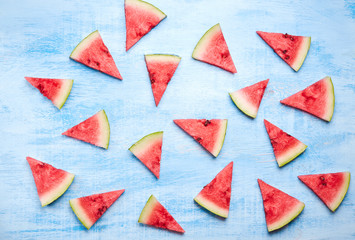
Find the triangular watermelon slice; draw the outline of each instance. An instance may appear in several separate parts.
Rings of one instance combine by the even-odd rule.
[[[78,44],[72,52],[70,58],[89,67],[102,72],[111,76],[123,80],[110,53],[103,41],[98,30],[96,30],[90,34]]]
[[[30,166],[33,175],[37,190],[38,194],[42,207],[47,205],[51,203],[60,197],[68,189],[72,182],[74,178],[74,174],[72,174],[63,170],[55,168],[51,165],[37,160],[30,157],[26,158]]]
[[[331,121],[333,115],[335,102],[334,89],[331,78],[327,76],[313,84],[289,97],[280,101],[282,104],[302,110],[311,114],[317,117],[326,121]]]
[[[278,56],[282,59],[292,68],[296,71],[298,71],[302,65],[306,57],[310,47],[311,41],[311,37],[297,36],[287,34],[257,31],[257,33],[274,51]]]
[[[214,119],[210,120],[202,119],[177,119],[173,121],[176,124],[188,134],[192,137],[208,151],[214,156],[217,157],[222,148],[226,132],[228,119]]]
[[[196,46],[192,54],[192,57],[197,60],[219,67],[223,69],[232,73],[237,73],[236,69],[225,40],[221,29],[220,24],[216,24],[205,33],[199,41]]]
[[[164,19],[166,18],[166,15],[159,9],[149,3],[139,0],[125,0],[125,8],[126,30],[126,52],[135,44],[145,35],[149,32]]]
[[[160,165],[162,149],[163,134],[163,130],[159,132],[152,133],[148,135],[147,135],[131,146],[129,149],[155,176],[159,179],[160,171]]]
[[[152,90],[156,106],[158,105],[165,91],[167,86],[175,72],[175,71],[179,64],[181,57],[173,55],[157,54],[153,54],[151,55],[145,55],[145,60],[151,83]]]
[[[64,135],[80,140],[84,141],[103,148],[108,149],[110,137],[110,128],[107,116],[104,110],[102,110],[97,113],[84,121],[62,133]]]
[[[244,113],[250,117],[255,118],[257,115],[260,104],[262,99],[269,80],[268,78],[267,80],[261,81],[257,83],[238,90],[234,92],[229,94],[236,106]]]
[[[47,97],[58,109],[61,109],[62,107],[66,101],[71,91],[73,83],[73,80],[69,79],[55,79],[41,78],[25,77],[25,78],[31,85],[39,90],[43,96]]]
[[[106,211],[122,194],[126,190],[122,189],[122,190],[113,191],[104,193],[95,194],[88,196],[83,197],[69,200],[70,205],[73,211],[82,224],[88,229],[92,228],[91,227]]]
[[[224,169],[220,171],[212,181],[204,187],[201,191],[194,199],[197,203],[211,212],[219,216],[226,218],[228,217],[229,210],[230,204],[231,192],[231,188],[233,168],[233,162],[230,162]]]
[[[334,212],[339,206],[343,200],[348,190],[350,182],[350,172],[340,172],[336,173],[317,174],[307,175],[302,175],[297,177],[318,196],[330,210]]]
[[[160,204],[156,198],[152,195],[151,195],[142,211],[138,220],[138,222],[159,228],[167,229],[173,231],[182,233],[186,232],[184,230],[177,222],[173,217],[166,209],[163,205]]]
[[[307,146],[303,143],[297,139],[290,135],[271,123],[264,119],[264,123],[272,145],[275,157],[279,167],[281,167],[293,160],[302,153],[306,150]]]
[[[305,204],[297,199],[283,192],[278,189],[271,186],[259,179],[258,178],[258,182],[262,196],[264,208],[266,222],[268,231],[270,232],[281,228],[286,225],[299,215],[303,211]]]

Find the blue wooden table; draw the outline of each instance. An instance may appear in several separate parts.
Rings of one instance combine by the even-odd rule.
[[[182,1],[166,0],[149,0],[167,14],[167,18],[129,51],[125,52],[124,0],[8,1],[0,0],[0,147],[0,239],[211,239],[355,239],[355,185],[351,183],[347,196],[334,214],[308,189],[296,177],[301,174],[349,171],[355,174],[355,109],[354,105],[355,91],[354,75],[355,58],[355,2],[350,0],[317,1],[209,0]],[[332,121],[328,123],[302,112],[280,105],[280,100],[326,76],[331,76],[335,87],[335,111]],[[306,203],[305,209],[299,217],[282,230],[269,234],[266,228],[261,196],[256,178],[260,178]],[[26,156],[30,156],[76,174],[74,182],[63,196],[47,207],[41,207]],[[88,68],[69,59],[70,53],[81,39],[98,28],[124,79],[120,81]],[[229,161],[234,161],[231,207],[229,218],[225,220],[216,217],[194,203],[193,198]],[[214,158],[172,122],[177,118],[225,118],[229,120],[225,143],[218,158]],[[205,31],[219,22],[238,71],[235,75],[190,58],[193,48]],[[302,68],[296,73],[281,60],[256,34],[257,30],[312,36],[311,48]],[[68,199],[123,188],[127,190],[89,231],[84,228],[70,209]],[[168,53],[181,56],[182,60],[159,105],[155,107],[143,54]],[[105,108],[111,127],[110,149],[105,150],[62,136],[62,132],[97,112]],[[277,166],[263,123],[264,117],[308,145],[308,149],[297,159],[281,168]],[[164,130],[164,138],[160,180],[156,179],[127,149],[136,141],[148,133]],[[136,222],[150,194],[155,195],[187,232],[183,235],[145,226]],[[25,76],[75,79],[73,89],[62,110],[58,110],[25,80]],[[227,93],[268,78],[270,79],[257,118],[253,121],[238,110]]]

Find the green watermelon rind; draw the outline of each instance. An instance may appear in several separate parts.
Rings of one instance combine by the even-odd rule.
[[[54,100],[53,99],[53,104],[59,109],[61,109],[65,103],[70,94],[73,84],[74,80],[70,79],[65,79],[65,81],[63,82],[68,83],[65,87],[62,87],[58,97]]]
[[[215,148],[211,153],[214,157],[217,157],[219,154],[224,144],[225,137],[227,129],[228,121],[227,119],[223,119],[224,125],[224,127],[220,130],[219,135],[219,139],[215,142],[219,142],[219,144],[217,144]]]
[[[182,58],[176,55],[170,54],[145,54],[145,61],[149,62],[150,61],[158,60],[173,61],[178,64],[180,61],[181,59]]]
[[[249,103],[240,99],[243,99],[237,96],[239,90],[236,91],[229,94],[231,98],[234,103],[243,113],[252,118],[256,118],[258,110],[259,109],[255,109],[255,107],[250,104],[247,104]],[[254,111],[255,110],[257,111]]]
[[[303,37],[304,41],[303,45],[298,53],[298,58],[295,62],[291,67],[297,72],[301,67],[303,64],[305,60],[307,55],[310,48],[311,41],[311,37]]]
[[[154,196],[155,195],[151,195],[145,205],[142,211],[138,220],[138,223],[141,223],[146,224],[147,222],[147,217],[149,217],[158,201],[157,200]]]
[[[131,146],[129,149],[133,154],[137,156],[140,152],[144,151],[149,147],[151,143],[156,141],[157,140],[162,139],[163,135],[163,131],[159,131],[147,135],[142,138]]]
[[[78,199],[73,199],[69,200],[70,207],[71,207],[74,213],[77,217],[80,222],[89,230],[93,224],[89,222],[88,223],[87,217],[85,213],[81,207],[78,203]]]
[[[98,113],[101,114],[101,118],[100,116],[101,121],[99,122],[101,122],[100,126],[102,131],[106,132],[106,136],[104,135],[103,134],[102,139],[99,144],[100,144],[100,146],[106,149],[108,149],[109,145],[110,137],[110,127],[108,119],[106,114],[104,110],[102,110]],[[102,123],[102,127],[101,125]]]
[[[334,113],[335,101],[334,86],[332,82],[331,77],[327,76],[325,78],[329,79],[330,85],[330,91],[329,96],[331,96],[332,100],[331,98],[331,102],[329,106],[329,107],[328,111],[329,109],[330,114],[328,114],[328,118],[325,119],[329,122],[330,122],[332,118]]]
[[[218,22],[217,24],[213,26],[207,31],[205,33],[200,39],[196,45],[192,54],[192,58],[201,61],[200,56],[201,58],[200,54],[203,53],[206,47],[205,44],[208,43],[209,43],[210,38],[215,35],[215,33],[220,31],[221,30],[220,25]]]
[[[158,14],[161,21],[167,17],[167,15],[165,13],[155,6],[147,2],[140,0],[125,0],[125,5],[133,5],[145,8],[146,10],[150,10],[151,12],[155,12],[157,16]]]
[[[45,197],[41,197],[40,199],[42,207],[46,206],[58,199],[61,196],[65,193],[72,183],[74,179],[75,175],[71,173],[67,172],[67,175],[65,179],[59,186],[54,189],[51,190],[49,194],[48,192]]]
[[[338,199],[339,200],[335,201],[334,202],[330,208],[330,210],[334,212],[340,205],[345,197],[348,190],[350,184],[350,180],[351,176],[350,172],[346,172],[348,176],[347,175],[347,180],[344,185],[342,190],[344,190],[339,193]]]
[[[281,167],[285,165],[290,162],[296,158],[306,150],[308,146],[301,142],[299,144],[292,149],[289,150],[287,154],[280,159],[281,158],[276,159],[277,162],[279,167]]]
[[[71,53],[70,56],[70,58],[76,61],[77,59],[76,60],[77,55],[84,51],[90,44],[92,41],[98,37],[100,37],[99,31],[97,30],[95,30],[95,31],[91,33],[80,42],[74,49]]]
[[[289,223],[297,217],[303,210],[305,206],[306,205],[302,202],[298,202],[300,203],[291,211],[279,221],[274,223],[267,226],[268,232],[270,232],[279,229],[283,227]]]
[[[228,217],[229,210],[226,210],[218,206],[212,202],[207,199],[203,198],[199,193],[194,199],[197,203],[206,209],[215,214],[221,217],[226,218]]]

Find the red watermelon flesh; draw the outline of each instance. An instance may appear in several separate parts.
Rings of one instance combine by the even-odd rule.
[[[311,114],[317,117],[326,121],[331,121],[333,115],[335,102],[334,91],[333,85],[330,77],[325,77],[315,83],[287,98],[280,101],[282,104],[302,110]]]
[[[55,79],[41,78],[25,77],[25,78],[31,85],[39,90],[43,96],[47,97],[58,109],[61,109],[68,97],[72,88],[73,82],[73,80],[67,79]]]
[[[155,55],[145,55],[145,59],[151,83],[152,90],[156,106],[158,105],[165,91],[167,86],[175,72],[175,71],[178,66],[181,59],[180,57],[173,55],[153,54]]]
[[[304,203],[293,197],[271,186],[259,179],[258,178],[258,182],[260,189],[262,195],[266,221],[267,227],[269,232],[279,229],[286,225],[299,215],[303,211],[304,207]]]
[[[335,211],[343,200],[348,190],[350,182],[350,172],[340,172],[336,173],[319,174],[307,175],[302,175],[297,177],[318,196],[331,211]]]
[[[290,135],[271,123],[264,119],[264,123],[272,145],[275,157],[280,168],[294,159],[306,150],[307,146],[303,143],[297,139]]]
[[[39,198],[43,207],[51,203],[61,196],[68,189],[72,182],[74,178],[74,174],[72,174],[63,170],[55,168],[51,165],[37,160],[30,157],[26,158],[30,166],[33,175],[37,190]]]
[[[159,180],[160,170],[160,165],[162,149],[163,134],[162,130],[161,132],[158,132],[152,133],[144,137],[130,147],[129,150],[148,168]]]
[[[163,205],[160,204],[156,198],[152,195],[151,195],[141,213],[140,218],[139,216],[138,222],[159,228],[167,229],[173,231],[182,233],[186,232],[184,230],[177,222],[173,217],[166,209]]]
[[[102,110],[97,113],[84,121],[62,133],[64,135],[80,140],[84,141],[103,148],[107,149],[109,144],[110,134],[110,128],[108,120],[105,112],[106,111]]]
[[[227,127],[227,119],[214,119],[210,120],[202,119],[178,119],[173,121],[176,124],[188,134],[192,137],[208,151],[214,156],[217,157],[223,145]]]
[[[71,54],[70,58],[89,67],[102,72],[109,75],[122,80],[122,76],[121,76],[111,55],[108,49],[104,43],[99,32],[96,30],[89,35],[78,44]]]
[[[161,10],[150,4],[146,2],[139,0],[125,0],[125,7],[126,29],[126,52],[135,44],[145,35],[149,32],[164,19],[167,17]]]
[[[209,29],[198,42],[193,52],[192,57],[195,59],[221,68],[232,73],[237,73],[235,66],[230,53],[222,32],[220,25],[216,23],[216,25]]]
[[[261,81],[255,84],[246,87],[236,91],[232,93],[230,93],[230,96],[238,108],[247,115],[253,118],[255,118],[257,115],[258,110],[262,99],[269,80],[268,78],[267,80]]]
[[[95,194],[79,198],[73,199],[69,201],[71,207],[73,211],[82,224],[88,229],[92,228],[91,227],[106,211],[122,194],[126,190],[122,189],[122,190],[113,191],[104,193]]]
[[[308,51],[310,47],[311,39],[310,37],[298,36],[291,35],[287,34],[257,31],[257,33],[274,51],[277,54],[291,67],[296,71],[298,71],[302,65],[307,55]]]
[[[230,162],[224,169],[220,171],[212,181],[204,187],[201,191],[194,199],[197,203],[203,207],[219,216],[226,218],[228,217],[229,210],[230,204],[231,192],[231,188],[233,168],[233,162]]]

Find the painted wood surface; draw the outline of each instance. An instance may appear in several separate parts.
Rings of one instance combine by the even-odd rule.
[[[355,225],[354,184],[350,184],[349,192],[337,212],[331,213],[320,200],[297,179],[297,175],[304,174],[343,171],[355,172],[355,107],[354,58],[355,2],[350,0],[323,1],[201,0],[190,1],[156,0],[150,1],[169,16],[129,51],[125,53],[125,30],[123,0],[10,1],[0,0],[0,134],[0,225],[1,239],[235,239],[355,239]],[[329,124],[302,112],[280,105],[281,100],[327,75],[331,76],[335,87],[336,102],[333,119]],[[306,207],[298,218],[282,230],[269,234],[266,229],[261,197],[256,178],[260,178],[306,203]],[[67,192],[49,207],[41,207],[26,156],[31,156],[76,174],[74,182]],[[76,63],[68,58],[72,50],[81,39],[98,28],[124,79],[120,81]],[[231,208],[229,218],[225,220],[216,217],[193,203],[193,198],[229,161],[234,161]],[[224,147],[216,160],[173,123],[175,118],[227,118],[229,122]],[[235,75],[190,58],[193,48],[205,31],[219,21],[238,71]],[[281,60],[256,34],[257,30],[312,36],[311,48],[302,68],[296,73]],[[71,211],[68,200],[86,195],[123,188],[127,190],[120,198],[88,232]],[[143,55],[152,53],[178,54],[182,60],[159,105],[155,107]],[[111,139],[109,149],[105,150],[62,136],[62,132],[97,112],[105,108],[111,127]],[[264,117],[308,145],[308,149],[299,158],[282,168],[277,166],[263,123]],[[127,149],[136,141],[148,133],[164,130],[164,138],[160,180],[156,179]],[[137,223],[140,212],[151,194],[155,195],[187,232],[183,235],[148,227]],[[64,107],[59,111],[25,80],[23,76],[62,78],[74,78],[73,89]],[[267,78],[271,78],[255,121],[245,116],[235,107],[227,93]]]

